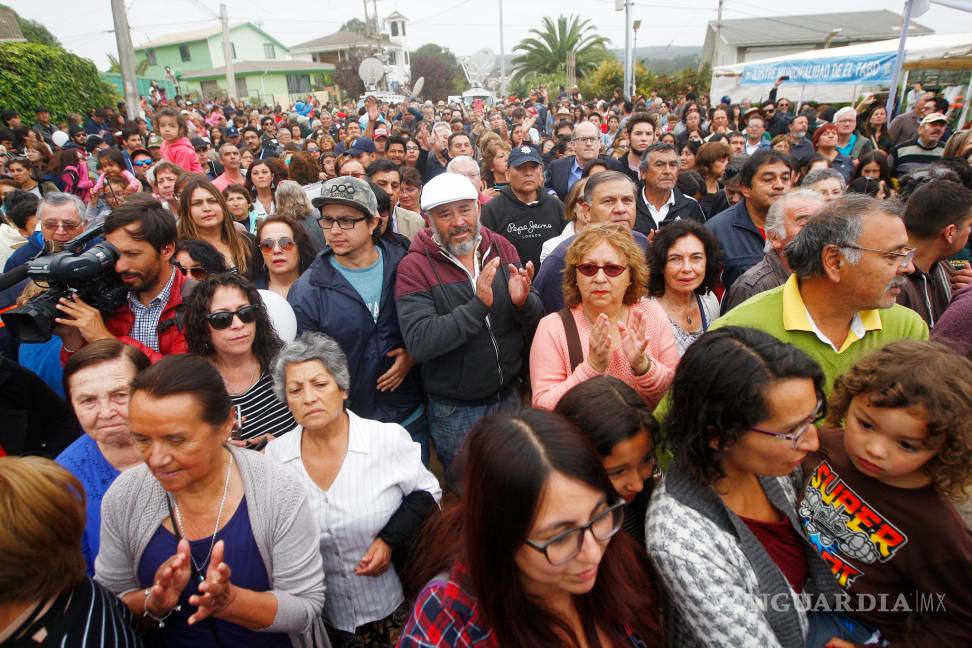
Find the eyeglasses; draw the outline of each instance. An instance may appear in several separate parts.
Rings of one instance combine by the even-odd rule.
[[[319,224],[323,230],[328,231],[332,229],[336,222],[342,230],[352,230],[358,222],[367,220],[368,219],[362,216],[357,218],[344,216],[336,218],[327,216],[323,216],[318,219]]]
[[[842,248],[851,249],[862,251],[867,251],[879,254],[886,260],[891,263],[897,263],[899,268],[907,268],[912,262],[917,252],[916,248],[907,247],[900,251],[892,251],[882,250],[858,246],[847,245],[843,245]]]
[[[292,238],[288,237],[281,237],[277,239],[269,238],[262,239],[259,243],[260,250],[266,253],[270,253],[278,246],[282,251],[287,252],[293,250],[296,244]]]
[[[61,229],[67,232],[70,232],[76,230],[81,226],[81,222],[67,221],[45,220],[47,221],[42,221],[42,229],[54,231]]]
[[[142,160],[138,161],[132,161],[132,166],[137,167],[149,166],[153,164],[153,160]]]
[[[609,264],[599,265],[592,263],[581,263],[576,266],[576,270],[586,277],[594,277],[599,271],[603,270],[605,275],[612,278],[620,276],[628,267],[617,264]]]
[[[596,142],[598,138],[589,136],[587,137],[578,137],[574,138],[574,142],[580,142],[586,144],[592,144]]]
[[[211,327],[215,330],[223,330],[231,326],[234,317],[238,317],[241,323],[247,324],[255,321],[262,305],[256,304],[251,304],[240,308],[236,311],[220,311],[207,314],[206,317]]]
[[[525,540],[526,545],[544,554],[548,561],[555,566],[563,565],[580,553],[584,541],[585,533],[589,530],[596,541],[605,542],[618,532],[623,522],[623,500],[620,500],[595,516],[585,525],[569,529],[542,543]]]
[[[810,428],[814,426],[815,422],[822,418],[824,411],[824,402],[819,399],[813,414],[802,422],[794,429],[785,433],[774,432],[760,429],[755,427],[748,428],[748,430],[785,440],[790,441],[793,449],[796,449],[800,441]]]
[[[180,263],[176,261],[173,261],[173,265],[179,269],[184,275],[189,275],[193,280],[201,281],[207,278],[208,272],[205,268],[198,266],[185,267]]]

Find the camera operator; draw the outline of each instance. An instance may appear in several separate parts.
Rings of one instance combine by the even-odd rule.
[[[172,263],[176,239],[176,225],[174,217],[155,198],[137,193],[112,212],[104,221],[105,239],[117,249],[120,257],[113,268],[128,289],[127,302],[104,321],[99,311],[74,295],[69,299],[61,299],[57,307],[64,316],[55,320],[58,325],[56,332],[63,340],[62,364],[83,345],[101,339],[116,338],[143,351],[153,363],[167,355],[188,352],[181,322],[176,322],[177,310],[183,301],[183,286],[187,279]]]

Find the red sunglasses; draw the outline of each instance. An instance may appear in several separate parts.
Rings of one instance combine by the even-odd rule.
[[[586,277],[594,277],[600,270],[604,271],[605,275],[612,278],[617,277],[627,270],[627,267],[619,264],[609,264],[599,265],[592,263],[581,263],[576,266],[576,270]]]

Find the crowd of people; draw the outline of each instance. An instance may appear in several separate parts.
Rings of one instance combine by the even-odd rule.
[[[706,95],[582,98],[577,89],[471,103],[361,100],[323,106],[314,98],[271,110],[222,99],[147,98],[135,118],[108,107],[56,124],[41,105],[30,128],[15,110],[0,112],[1,277],[0,378],[7,417],[0,441],[0,647],[93,645],[422,648],[436,646],[806,646],[964,646],[972,642],[972,532],[965,502],[972,489],[972,143],[968,126],[952,131],[948,101],[917,86],[892,120],[880,95],[844,107],[789,101],[779,80],[765,102],[710,102]],[[63,258],[92,251],[122,296],[109,308],[86,293],[35,280],[41,256]]]

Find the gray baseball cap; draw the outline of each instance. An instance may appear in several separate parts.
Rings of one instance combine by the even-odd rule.
[[[376,196],[366,181],[350,176],[343,176],[328,180],[322,185],[320,196],[312,200],[313,206],[318,209],[328,204],[342,204],[356,208],[369,218],[377,215],[378,211]]]

